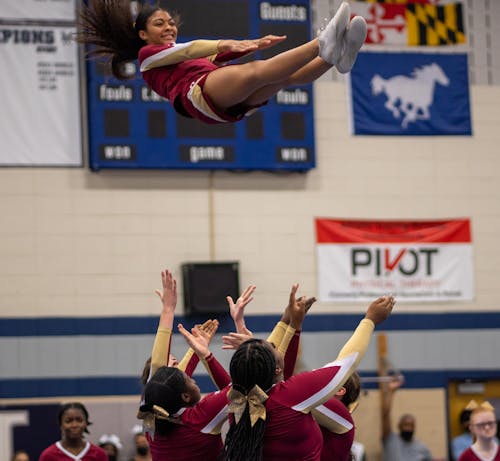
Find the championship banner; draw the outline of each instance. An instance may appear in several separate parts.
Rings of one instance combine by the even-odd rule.
[[[25,20],[44,21],[74,21],[76,17],[75,8],[75,0],[2,0],[0,3],[0,19],[4,21],[21,21]]]
[[[75,27],[58,27],[22,25],[2,25],[0,29],[0,59],[5,69],[0,75],[0,94],[4,116],[0,128],[0,137],[2,144],[0,151],[0,165],[21,166],[76,166],[82,164],[82,149],[80,117],[80,89],[78,73],[78,46],[73,40]]]
[[[470,224],[468,219],[440,221],[354,221],[317,218],[315,222],[317,250],[319,300],[325,302],[369,301],[387,294],[393,294],[399,302],[471,301],[474,295],[472,250]]]
[[[371,3],[358,1],[350,3],[351,15],[362,15],[366,20],[368,29],[366,41],[367,45],[373,44],[399,46],[436,46],[462,44],[466,43],[463,14],[463,8],[461,3],[451,3],[444,5],[436,5],[406,2],[402,3]]]
[[[351,128],[354,134],[369,135],[472,135],[471,123],[467,55],[463,53],[382,53],[360,52],[350,75]]]

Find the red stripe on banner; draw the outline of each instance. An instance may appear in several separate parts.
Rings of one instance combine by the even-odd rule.
[[[388,242],[395,243],[404,242],[427,243],[431,242],[452,243],[471,243],[470,219],[432,221],[376,221],[354,220],[341,220],[321,218],[316,218],[315,222],[317,243],[333,243]]]

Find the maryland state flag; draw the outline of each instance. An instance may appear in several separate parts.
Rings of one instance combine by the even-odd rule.
[[[362,15],[367,20],[368,30],[366,44],[394,45],[403,46],[435,46],[467,43],[464,29],[463,12],[462,3],[449,3],[441,5],[419,2],[401,2],[401,0],[393,0],[383,3],[374,1],[354,2],[350,3],[352,15]]]
[[[452,3],[440,6],[419,4],[412,3],[406,5],[406,13],[408,36],[408,45],[418,46],[423,45],[432,46],[464,43],[466,42],[463,19],[462,4],[458,3]]]

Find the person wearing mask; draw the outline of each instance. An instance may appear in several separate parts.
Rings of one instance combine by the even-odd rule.
[[[137,432],[134,436],[135,451],[134,456],[129,461],[152,461],[149,445],[145,435],[141,429],[141,432]]]
[[[404,414],[400,417],[398,425],[398,434],[391,431],[391,413],[392,403],[395,391],[402,385],[403,381],[400,376],[387,384],[387,392],[383,401],[383,415],[382,434],[384,454],[383,461],[432,461],[432,456],[430,451],[426,445],[414,437],[416,424],[415,417],[410,414]]]

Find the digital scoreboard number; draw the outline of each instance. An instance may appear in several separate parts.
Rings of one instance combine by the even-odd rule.
[[[277,170],[305,171],[315,167],[313,98],[312,85],[285,88],[257,112],[237,123],[210,125],[176,114],[171,105],[149,89],[138,73],[136,78],[129,81],[119,81],[107,75],[101,63],[90,60],[87,65],[87,85],[89,130],[90,169],[95,170],[114,168]],[[216,39],[240,39],[257,38],[268,34],[287,35],[287,41],[272,48],[255,53],[245,59],[264,59],[310,40],[311,34],[310,1],[287,1],[272,2],[251,0],[169,0],[163,5],[169,12],[179,12],[181,19],[178,43],[199,38]]]

